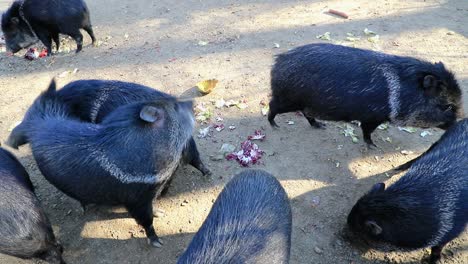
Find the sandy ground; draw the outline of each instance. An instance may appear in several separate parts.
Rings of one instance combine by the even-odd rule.
[[[394,54],[415,56],[432,61],[442,61],[455,73],[464,92],[468,91],[468,4],[466,0],[428,1],[292,1],[288,0],[232,1],[211,0],[187,1],[148,0],[132,1],[112,0],[88,1],[95,32],[101,46],[90,47],[90,38],[85,34],[85,47],[82,53],[74,55],[74,43],[64,39],[64,50],[54,57],[28,61],[22,58],[23,50],[15,57],[0,52],[0,140],[5,141],[13,124],[20,120],[35,97],[46,88],[51,78],[57,76],[59,87],[75,80],[92,78],[121,80],[140,83],[177,95],[184,93],[200,80],[214,78],[220,80],[217,88],[209,95],[196,99],[197,103],[208,103],[220,99],[244,100],[248,106],[245,110],[234,107],[214,110],[214,115],[224,118],[223,124],[237,126],[234,130],[213,131],[213,136],[197,140],[202,157],[213,172],[211,179],[204,177],[190,166],[180,168],[167,195],[155,202],[166,214],[154,219],[155,227],[166,243],[162,249],[150,248],[146,243],[144,232],[123,209],[98,207],[83,215],[77,202],[67,197],[48,183],[37,169],[28,146],[14,152],[29,171],[40,199],[53,224],[54,230],[65,249],[64,258],[69,263],[174,263],[204,220],[222,187],[242,168],[233,161],[213,161],[210,156],[215,156],[223,143],[238,144],[257,129],[263,129],[267,138],[257,144],[266,152],[260,165],[252,166],[271,172],[279,179],[290,197],[293,210],[292,263],[417,263],[430,252],[426,249],[411,252],[367,250],[355,247],[341,237],[340,233],[350,209],[357,199],[376,182],[394,182],[400,175],[389,177],[385,172],[421,153],[442,134],[440,130],[430,128],[432,135],[420,137],[421,129],[409,134],[392,126],[386,130],[378,130],[372,135],[380,149],[367,151],[363,143],[360,129],[353,125],[360,140],[356,144],[342,134],[344,123],[329,122],[326,130],[312,129],[304,118],[293,113],[277,116],[281,129],[272,130],[260,110],[260,102],[269,100],[269,72],[274,55],[303,44],[328,41],[315,38],[322,33],[331,32],[331,42],[379,50]],[[444,263],[468,263],[468,237],[466,233],[448,245],[444,251]],[[18,264],[35,262],[0,255],[0,263]],[[350,14],[347,20],[324,13],[331,7]],[[366,27],[380,36],[378,43],[369,42],[363,32]],[[354,42],[345,41],[348,32],[362,38]],[[0,10],[5,10],[11,1],[0,1]],[[208,125],[198,123],[196,131]],[[465,95],[464,106],[468,110],[468,99]],[[401,154],[402,150],[413,151],[408,155]],[[73,52],[67,52],[67,44]]]

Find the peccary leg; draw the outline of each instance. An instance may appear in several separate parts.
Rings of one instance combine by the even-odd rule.
[[[136,221],[139,224],[144,228],[148,239],[149,244],[154,247],[161,247],[163,243],[157,235],[154,228],[153,223],[153,216],[152,199],[141,204],[137,204],[126,206],[130,214]]]
[[[51,36],[48,31],[42,30],[40,30],[37,34],[38,37],[41,41],[46,47],[48,52],[48,56],[51,56],[52,54],[52,41]]]
[[[92,40],[92,44],[94,45],[95,44],[95,40],[96,40],[94,35],[93,30],[91,26],[92,25],[86,25],[88,26],[84,26],[83,29],[88,33]]]
[[[269,104],[269,108],[268,119],[269,122],[272,127],[279,127],[275,121],[274,120],[275,116],[279,113],[277,107],[277,103],[272,100],[271,100]]]
[[[308,121],[311,126],[316,128],[320,128],[324,129],[326,126],[325,124],[317,121],[315,119],[308,109],[307,108],[302,111],[302,112],[305,117]]]
[[[83,42],[83,36],[79,30],[77,31],[69,35],[76,41],[77,45],[77,48],[76,53],[80,52],[82,50]]]
[[[436,246],[435,246],[431,248],[431,254],[429,260],[429,264],[435,264],[439,261],[441,257],[441,253],[445,244],[442,245]]]
[[[164,185],[164,186],[160,194],[160,196],[164,196],[166,195],[171,184],[174,178],[174,174]]]
[[[52,38],[54,41],[56,45],[56,49],[57,53],[59,51],[60,43],[59,35],[58,33],[54,33],[52,36]],[[53,51],[47,51],[50,53]]]
[[[193,138],[194,137],[192,137],[183,151],[183,161],[186,163],[191,165],[201,172],[204,175],[210,175],[211,171],[204,165],[200,158],[200,154],[199,153],[195,142]]]
[[[361,126],[361,128],[363,132],[363,136],[364,140],[368,145],[370,147],[377,147],[374,143],[371,138],[371,133],[377,128],[380,123],[362,123]]]

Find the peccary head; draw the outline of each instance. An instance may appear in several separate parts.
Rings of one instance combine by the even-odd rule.
[[[2,16],[2,22],[1,26],[3,31],[7,48],[11,52],[15,53],[24,48],[26,48],[37,42],[38,40],[33,33],[25,21],[20,17],[19,10],[21,2],[16,1]]]
[[[69,111],[68,107],[64,104],[56,103],[50,103],[50,101],[54,101],[60,100],[56,95],[56,83],[53,78],[47,90],[41,93],[41,94],[33,103],[26,113],[21,123],[14,128],[6,142],[6,144],[13,148],[17,149],[20,146],[28,143],[29,141],[27,137],[25,132],[32,123],[36,118],[42,119],[49,115],[58,115],[64,117],[64,118],[68,116]]]
[[[375,194],[378,194],[384,191],[385,187],[384,183],[379,183],[374,185],[370,192],[361,198],[352,209],[348,217],[347,222],[350,229],[356,233],[361,234],[366,237],[377,240],[382,237],[383,229],[383,223],[378,220],[380,220],[378,216],[375,209],[372,202]]]
[[[426,70],[417,70],[417,72],[413,72],[419,83],[419,86],[422,92],[422,96],[418,98],[408,95],[406,97],[403,90],[402,93],[401,103],[407,106],[403,108],[411,109],[407,114],[405,124],[421,127],[437,127],[445,129],[455,123],[458,118],[462,118],[464,115],[462,104],[462,92],[453,74],[445,68],[442,62],[434,64]],[[411,68],[408,72],[412,72]]]

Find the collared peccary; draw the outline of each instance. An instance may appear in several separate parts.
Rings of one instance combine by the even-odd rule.
[[[31,46],[39,40],[45,45],[48,51],[48,55],[52,55],[52,40],[54,41],[58,51],[60,44],[59,33],[71,36],[77,43],[77,52],[82,51],[83,36],[80,31],[80,28],[84,29],[90,36],[94,45],[95,39],[90,20],[89,10],[83,0],[63,0],[59,1],[49,0],[19,0],[14,2],[10,8],[2,15],[2,30],[4,33],[7,49],[15,53],[24,48]]]
[[[146,86],[133,83],[117,81],[103,80],[80,80],[69,83],[61,89],[57,91],[57,96],[61,98],[68,106],[72,116],[76,117],[84,121],[94,123],[100,123],[113,111],[122,105],[141,101],[156,100],[163,98],[176,99],[173,96]],[[183,161],[195,167],[204,175],[212,174],[209,169],[202,162],[194,139],[191,137],[186,147],[183,152]],[[16,148],[28,142],[24,134],[23,128],[28,121],[26,117],[22,123],[13,130],[7,142],[11,147]]]
[[[178,264],[188,263],[192,264],[231,263],[289,263],[291,236],[292,215],[288,197],[278,180],[267,172],[259,170],[245,170],[237,175],[226,185],[214,204],[208,216],[199,230],[195,235],[184,254],[178,259]]]
[[[0,253],[6,254],[22,258],[39,258],[51,263],[65,263],[62,258],[62,247],[56,240],[49,221],[37,198],[34,193],[34,188],[25,169],[17,159],[10,153],[0,147]]]
[[[468,221],[468,119],[464,119],[451,127],[432,148],[412,164],[407,174],[386,189],[383,183],[376,184],[369,193],[363,196],[352,209],[348,217],[348,224],[351,230],[364,237],[384,241],[402,247],[413,248],[432,247],[430,260],[433,264],[440,259],[442,248],[464,230]]]
[[[37,98],[26,114],[27,124],[24,128],[24,132],[30,143],[33,155],[40,170],[47,180],[59,189],[85,206],[89,204],[122,205],[126,207],[131,215],[145,230],[151,245],[159,247],[161,243],[153,227],[152,201],[162,190],[173,174],[180,161],[183,149],[189,140],[193,131],[194,121],[191,101],[180,102],[173,98],[165,98],[157,100],[127,104],[116,109],[102,120],[99,125],[72,119],[69,107],[57,94],[54,80],[50,87]]]
[[[360,120],[365,142],[372,146],[371,133],[383,122],[389,121],[402,126],[433,127],[445,128],[454,123],[463,113],[461,102],[461,91],[453,74],[440,62],[435,64],[409,57],[390,55],[372,51],[331,44],[312,44],[299,47],[277,56],[276,61],[271,71],[271,82],[272,96],[268,118],[271,126],[277,126],[274,119],[277,114],[301,110],[312,127],[323,127],[316,119],[343,121]]]

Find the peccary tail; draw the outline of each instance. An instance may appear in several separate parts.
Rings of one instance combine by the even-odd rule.
[[[6,142],[6,144],[13,148],[17,149],[20,146],[28,143],[29,139],[27,135],[27,131],[30,131],[31,127],[34,123],[34,121],[40,120],[44,120],[50,118],[64,118],[68,117],[69,113],[67,106],[56,95],[56,82],[53,78],[47,90],[41,93],[36,99],[28,110],[22,122],[12,130],[12,132]]]

